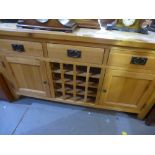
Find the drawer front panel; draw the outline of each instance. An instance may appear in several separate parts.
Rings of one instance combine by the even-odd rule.
[[[110,53],[108,61],[108,65],[111,66],[122,67],[130,69],[132,68],[139,69],[154,70],[155,68],[155,54],[145,53],[141,53],[130,51],[132,52],[128,51],[122,51],[112,50]]]
[[[104,53],[104,49],[98,48],[87,47],[77,46],[66,45],[52,44],[47,44],[48,53],[48,57],[55,59],[67,61],[73,61],[87,63],[102,64]]]
[[[43,56],[43,53],[42,44],[40,43],[25,41],[11,40],[6,40],[0,39],[0,52],[1,52],[9,54],[25,55],[28,56]]]

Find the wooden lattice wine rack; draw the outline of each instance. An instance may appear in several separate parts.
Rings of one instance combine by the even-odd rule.
[[[61,63],[51,62],[50,65],[52,75],[54,91],[54,97],[59,99],[66,100],[70,100],[75,102],[84,103],[88,103],[95,104],[96,102],[97,95],[101,72],[101,68],[99,67],[94,67],[76,64]]]

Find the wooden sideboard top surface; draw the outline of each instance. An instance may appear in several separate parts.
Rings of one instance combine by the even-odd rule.
[[[105,28],[99,29],[101,30],[83,28],[79,28],[77,29],[72,33],[61,32],[51,31],[40,30],[30,29],[16,28],[16,24],[0,23],[0,37],[8,36],[9,37],[22,37],[35,39],[56,40],[70,41],[77,42],[90,43],[101,44],[117,46],[136,47],[140,48],[149,49],[155,49],[155,33],[149,31],[149,35],[130,32],[111,31],[105,30]]]

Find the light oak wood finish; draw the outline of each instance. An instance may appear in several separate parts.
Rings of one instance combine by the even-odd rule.
[[[48,57],[52,58],[53,59],[67,61],[71,61],[90,63],[98,64],[102,64],[104,52],[104,49],[88,47],[76,46],[68,45],[52,44],[47,44],[48,53]],[[77,50],[81,52],[81,57],[79,58],[74,58],[68,57],[67,52],[67,50]]]
[[[102,96],[101,94],[100,104],[110,105],[114,107],[118,107],[122,109],[122,111],[124,107],[131,109],[136,109],[134,110],[140,111],[140,109],[143,105],[142,104],[141,99],[145,94],[149,94],[150,92],[149,87],[151,87],[152,82],[155,78],[155,75],[150,74],[137,73],[125,71],[115,70],[108,69],[110,70],[106,70],[106,72],[102,90]]]
[[[5,57],[1,56],[0,57],[0,77],[1,85],[0,83],[1,87],[0,85],[1,91],[0,89],[1,95],[1,100],[2,98],[4,99],[8,99],[6,100],[12,101],[18,98],[18,97],[15,92],[15,88],[14,86],[10,81],[11,77],[8,77],[8,73],[6,71]]]
[[[149,35],[145,35],[127,32],[106,31],[105,29],[98,30],[82,29],[77,29],[74,33],[53,32],[24,29],[17,29],[14,24],[0,24],[0,68],[7,79],[10,88],[17,97],[21,95],[44,99],[54,101],[97,108],[136,113],[140,119],[143,119],[147,114],[149,110],[153,105],[155,101],[154,85],[155,77],[155,44],[154,33],[150,31]],[[133,56],[140,57],[146,57],[147,61],[145,65],[134,65],[130,63]],[[80,50],[82,55],[81,58],[69,58],[66,51],[69,49]],[[24,46],[25,52],[19,53],[12,50],[11,44],[21,44]],[[52,66],[54,62],[60,65],[60,69],[53,71]],[[66,71],[64,67],[65,63],[73,66],[72,70]],[[77,70],[77,66],[88,69],[80,74]],[[95,71],[100,70],[98,74],[95,75],[89,72],[96,67]],[[66,75],[72,76],[73,80],[66,82]],[[53,75],[60,74],[60,79],[55,80]],[[63,87],[56,90],[55,86],[59,85]],[[86,79],[80,83],[79,77]],[[60,94],[59,95],[55,94],[57,90]],[[93,81],[89,81],[92,77]]]
[[[138,118],[141,119],[145,118],[145,116],[148,114],[149,111],[151,110],[152,107],[154,106],[154,103],[155,103],[155,95],[154,94],[155,94],[155,89],[154,90],[148,100],[147,100],[147,103],[144,104],[146,106],[143,109],[141,109],[140,113],[138,114]],[[155,88],[155,87],[154,87]]]
[[[97,91],[96,104],[100,104],[100,98],[102,90],[104,77],[105,77],[105,69],[103,66],[101,69],[101,74],[98,86],[97,89],[98,87]]]
[[[84,102],[87,102],[88,94],[88,85],[89,77],[90,67],[91,66],[87,67],[86,78],[85,92],[84,95]]]
[[[63,99],[65,99],[65,85],[64,74],[63,65],[64,64],[60,63],[60,67],[61,73],[60,71],[62,84],[62,89]]]
[[[75,81],[77,81],[76,74],[76,65],[74,63],[73,68],[73,96],[75,101],[76,97],[76,86],[77,82]]]
[[[31,59],[11,57],[6,57],[7,61],[8,61],[9,65],[14,77],[15,77],[16,82],[14,80],[14,83],[16,83],[18,89],[18,91],[17,89],[18,94],[22,95],[35,94],[39,96],[48,96],[49,94],[49,89],[47,89],[48,82],[45,75],[44,75],[46,70],[45,69],[44,63],[41,63],[39,60]]]
[[[50,92],[52,98],[55,98],[54,87],[52,79],[51,81],[52,74],[51,67],[49,62],[45,62],[46,68],[47,77],[49,86]]]
[[[95,108],[100,109],[113,110],[123,112],[121,111],[128,112],[138,114],[140,114],[140,112],[134,109],[130,109],[125,107],[123,109],[118,107],[109,106],[96,104],[88,103],[83,104],[83,102],[79,102],[79,101],[76,102],[72,100],[64,100],[61,98],[52,98],[41,96],[39,96],[35,94],[25,94],[24,96],[32,97],[40,99],[43,99],[51,101],[57,101],[55,102],[59,104],[64,103],[64,104],[68,103],[66,104],[78,105],[82,106]],[[144,116],[139,119],[143,119],[144,118],[146,114]]]
[[[108,60],[107,65],[111,66],[122,67],[128,69],[136,69],[151,70],[155,70],[155,52],[154,54],[150,53],[148,52],[150,51],[145,51],[145,52],[138,50],[126,50],[118,49],[116,50],[111,50],[109,55],[109,59]],[[147,60],[146,64],[143,65],[131,64],[131,60],[133,56],[134,57],[146,58]]]
[[[0,73],[0,99],[2,99],[7,100],[11,102],[12,101],[14,101],[14,97],[11,92],[4,77],[2,73]]]
[[[103,28],[100,30],[94,30],[90,29],[82,28],[75,30],[75,32],[71,33],[55,32],[39,30],[23,29],[18,29],[15,24],[2,24],[1,22],[0,27],[0,36],[2,37],[6,36],[7,37],[27,38],[32,39],[39,39],[48,41],[51,40],[56,40],[74,42],[82,42],[86,44],[89,43],[97,44],[101,44],[113,46],[131,47],[142,48],[151,49],[155,49],[155,39],[154,37],[155,33],[153,32],[149,32],[149,35],[145,35],[132,32],[126,32],[116,31],[110,32],[112,31],[108,31]]]
[[[0,39],[0,45],[1,49],[0,47],[1,52],[4,52],[6,54],[11,54],[15,55],[14,54],[22,56],[34,56],[36,57],[43,56],[42,44],[37,42],[24,41],[14,40],[8,40]],[[12,47],[12,44],[23,45],[24,49],[24,52],[22,52],[14,51]]]
[[[15,84],[15,79],[13,75],[9,65],[5,57],[6,56],[0,56],[0,71],[5,79],[6,82],[9,88],[15,99],[18,99],[19,97],[16,93],[17,88]]]
[[[43,52],[43,56],[46,57],[48,57],[47,44],[46,43],[42,43]]]
[[[92,68],[93,70],[94,66],[93,65],[86,64],[82,64],[77,62],[72,63],[71,61],[70,63],[64,62],[66,63],[58,62],[49,62],[51,66],[50,68],[53,76],[49,73],[49,77],[50,83],[54,82],[53,83],[54,86],[52,91],[55,93],[60,93],[62,95],[57,95],[55,94],[55,98],[63,100],[68,100],[80,103],[85,105],[85,103],[96,104],[99,98],[98,87],[99,83],[103,80],[100,78],[100,74],[102,73],[93,73]],[[92,85],[90,79],[91,78],[97,80],[97,82],[95,82],[95,86]],[[89,89],[96,89],[96,93],[91,90]],[[101,70],[101,67],[94,67],[98,69]]]

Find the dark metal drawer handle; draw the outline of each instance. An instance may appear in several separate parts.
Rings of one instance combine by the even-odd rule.
[[[67,52],[67,56],[73,58],[81,58],[81,51],[77,50],[68,49]]]
[[[131,64],[140,65],[145,65],[148,59],[149,58],[139,57],[132,57],[131,60],[130,64],[131,62]]]
[[[12,49],[15,51],[20,52],[24,52],[25,50],[23,45],[19,44],[12,44]]]

